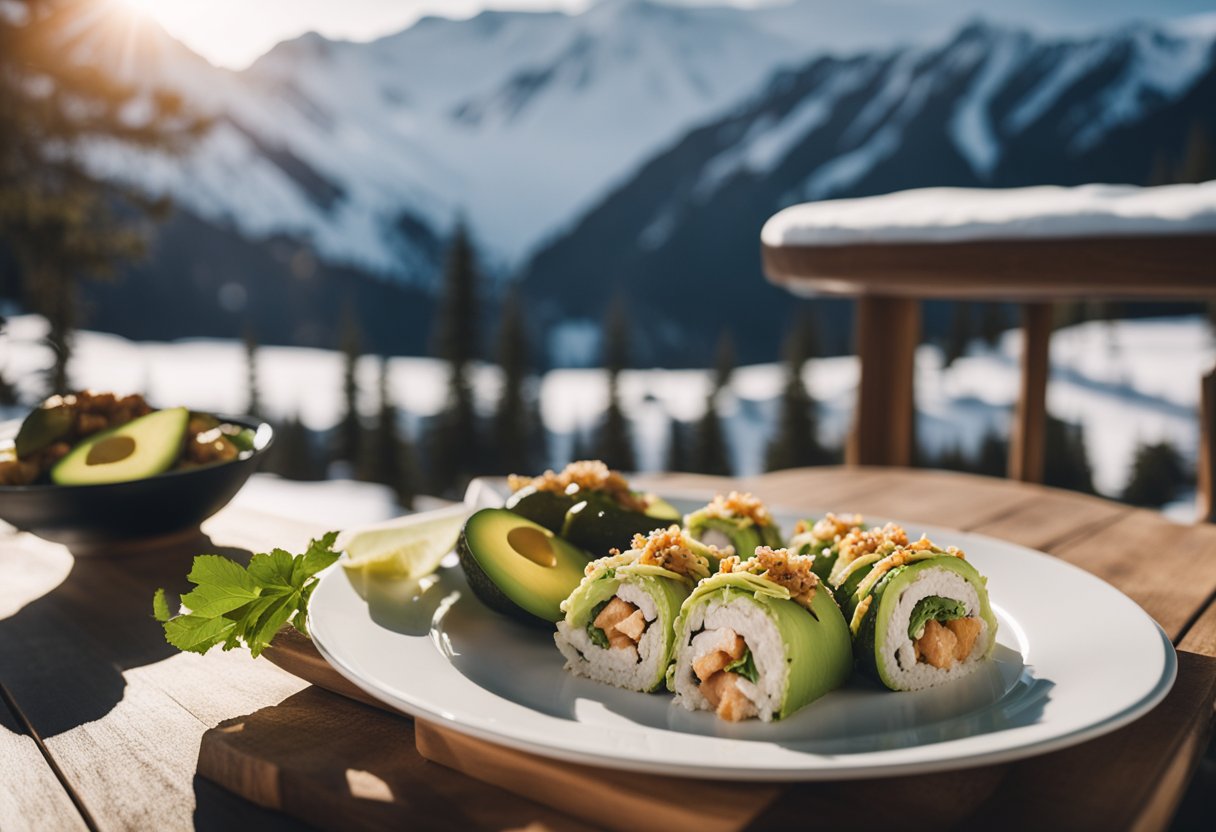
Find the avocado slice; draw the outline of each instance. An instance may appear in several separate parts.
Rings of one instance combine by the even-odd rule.
[[[150,413],[116,428],[93,435],[74,447],[51,471],[51,480],[58,485],[78,485],[112,483],[148,478],[167,471],[181,454],[190,412],[184,406]]]
[[[505,509],[482,509],[468,518],[458,540],[456,549],[462,568],[475,595],[491,609],[529,623],[556,622],[565,616],[559,606],[581,582],[588,559],[588,555],[542,526]]]

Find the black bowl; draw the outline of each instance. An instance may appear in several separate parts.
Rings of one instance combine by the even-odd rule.
[[[67,534],[73,539],[127,538],[163,534],[195,527],[228,503],[256,469],[273,440],[273,432],[268,424],[246,418],[216,416],[222,421],[255,430],[254,452],[246,458],[195,468],[167,472],[150,478],[118,483],[71,486],[59,485],[0,486],[0,519],[20,529]]]

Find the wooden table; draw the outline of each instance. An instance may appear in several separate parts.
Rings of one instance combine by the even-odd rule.
[[[248,828],[295,829],[301,822],[233,796],[196,774],[203,734],[221,723],[257,743],[259,726],[275,724],[295,742],[321,744],[349,779],[354,765],[345,755],[374,752],[385,720],[412,736],[409,722],[314,688],[270,663],[238,653],[177,654],[164,643],[149,604],[158,585],[181,590],[192,554],[299,545],[314,529],[232,507],[205,524],[206,533],[76,557],[64,546],[23,534],[0,532],[0,826],[3,830]],[[831,826],[876,827],[916,817],[937,827],[984,828],[1162,829],[1168,824],[1210,736],[1216,684],[1216,527],[1174,525],[1156,514],[1084,496],[1020,483],[941,472],[829,468],[783,472],[728,484],[749,489],[776,505],[805,510],[856,510],[984,533],[1050,552],[1098,575],[1127,593],[1157,620],[1180,650],[1178,682],[1165,702],[1143,719],[1104,738],[1032,760],[941,775],[787,788],[753,824],[759,829],[804,824],[808,815]],[[389,810],[401,829],[420,822],[425,828],[587,828],[576,819],[417,758],[394,785],[396,803],[368,803],[371,826]],[[728,480],[671,474],[654,479],[659,488],[717,490]],[[296,811],[328,829],[358,827],[365,816],[327,817],[323,808]],[[273,781],[267,789],[278,794],[288,786]]]

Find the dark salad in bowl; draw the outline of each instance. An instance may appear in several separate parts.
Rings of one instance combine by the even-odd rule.
[[[183,407],[155,410],[138,394],[120,396],[106,392],[86,391],[48,398],[25,418],[11,444],[0,444],[0,486],[57,485],[85,485],[122,482],[155,476],[166,472],[237,460],[254,454],[256,430],[250,426],[225,422],[210,414],[192,412]]]
[[[165,533],[195,526],[227,504],[245,483],[272,442],[271,426],[254,419],[194,412],[185,407],[154,409],[142,396],[84,391],[47,399],[19,424],[0,428],[0,519],[16,528],[58,533],[61,539],[88,541]]]

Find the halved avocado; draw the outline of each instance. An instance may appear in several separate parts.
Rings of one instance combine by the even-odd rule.
[[[578,501],[570,496],[550,491],[542,491],[530,485],[509,496],[505,504],[506,509],[518,515],[533,521],[555,533],[560,533],[566,513]]]
[[[588,555],[542,526],[505,509],[484,509],[475,513],[466,521],[456,547],[460,562],[475,595],[493,610],[527,622],[556,622],[564,616],[559,606],[581,582],[588,559]]]
[[[51,470],[52,482],[62,485],[80,485],[122,482],[152,477],[171,468],[181,453],[190,411],[182,407],[153,412],[113,429],[93,435],[76,446]]]

